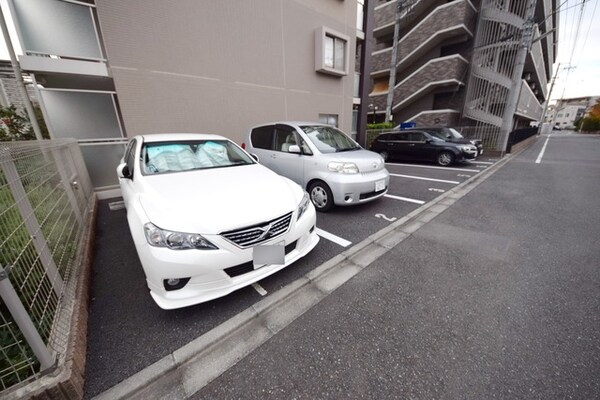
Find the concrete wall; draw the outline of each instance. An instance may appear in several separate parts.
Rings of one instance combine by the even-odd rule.
[[[356,1],[308,0],[229,0],[211,1],[181,0],[174,2],[159,0],[96,0],[102,34],[120,105],[127,135],[160,132],[198,132],[222,134],[240,143],[250,126],[274,120],[304,120],[317,121],[319,114],[339,114],[339,126],[346,132],[351,132],[354,65],[349,66],[350,75],[337,77],[315,72],[315,32],[318,27],[325,26],[350,37],[348,61],[353,64],[356,30]]]

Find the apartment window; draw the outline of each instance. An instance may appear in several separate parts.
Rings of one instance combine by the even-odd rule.
[[[325,40],[325,44],[324,65],[327,67],[338,70],[345,70],[345,53],[346,41],[340,38],[335,37],[330,35],[326,35]]]
[[[319,114],[319,122],[325,124],[331,125],[337,127],[338,127],[338,115],[336,114]]]
[[[337,76],[343,76],[348,75],[348,50],[350,41],[349,37],[326,27],[319,27],[315,34],[315,71]]]

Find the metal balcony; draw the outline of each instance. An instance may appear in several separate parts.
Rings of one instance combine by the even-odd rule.
[[[394,112],[403,108],[432,92],[445,89],[449,91],[453,91],[465,85],[466,76],[468,65],[468,61],[459,55],[450,56],[432,59],[395,86],[392,108]],[[370,102],[380,110],[386,110],[387,92],[372,95],[370,95]]]
[[[109,73],[95,21],[95,6],[91,4],[75,3],[52,0],[13,0],[9,3],[24,54],[20,59],[22,68],[27,71],[66,74],[73,74],[102,77],[108,77]]]
[[[469,0],[458,0],[438,7],[426,16],[405,35],[398,41],[398,59],[397,68],[402,68],[410,64],[433,48],[450,39],[460,40],[461,35],[466,40],[473,36],[476,22],[476,10]],[[389,75],[392,46],[372,53],[372,77]]]
[[[521,87],[519,100],[517,108],[515,114],[532,121],[539,121],[541,118],[543,107],[540,103],[527,82],[523,79]]]

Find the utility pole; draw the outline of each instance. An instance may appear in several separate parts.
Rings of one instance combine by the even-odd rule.
[[[10,36],[1,6],[0,6],[0,24],[10,58],[12,67],[14,72],[17,85],[22,97],[29,120],[35,134],[37,140],[43,140],[41,130],[38,124],[37,119],[22,78],[22,72],[16,57]]]
[[[509,137],[513,124],[513,118],[518,106],[518,102],[522,83],[522,76],[527,55],[532,45],[534,22],[534,17],[536,0],[526,0],[528,1],[524,25],[522,31],[521,39],[518,46],[512,77],[512,83],[504,111],[500,133],[503,141],[501,149],[504,153],[506,151]]]
[[[563,66],[563,70],[567,70],[567,78],[564,83],[566,84],[566,83],[568,79],[568,75],[570,71],[576,68],[576,66],[572,66],[569,64],[568,66],[564,67]],[[558,107],[554,113],[550,122],[551,126],[554,126],[554,121],[558,111]],[[564,97],[566,86],[563,86],[563,91],[561,95],[560,102],[561,103],[557,102],[557,105],[560,104],[562,105],[562,101]],[[558,73],[558,70],[555,72]]]
[[[369,76],[372,64],[371,59],[371,54],[373,50],[373,42],[372,35],[374,23],[374,14],[375,0],[365,0],[363,8],[364,15],[363,20],[363,31],[365,35],[361,48],[360,85],[359,93],[361,100],[358,119],[357,142],[366,148],[367,138],[368,108],[370,87],[371,83]]]
[[[394,30],[392,52],[390,63],[390,72],[386,105],[385,122],[389,122],[392,117],[392,107],[394,95],[394,89],[396,81],[396,66],[397,62],[400,21],[404,0],[397,0],[397,4],[395,16]]]

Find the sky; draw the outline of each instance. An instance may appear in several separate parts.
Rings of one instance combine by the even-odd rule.
[[[557,0],[560,8],[557,62],[554,66],[553,75],[560,62],[556,83],[551,94],[551,100],[567,98],[590,96],[600,96],[600,22],[600,0]],[[568,69],[569,65],[574,68]]]
[[[551,101],[561,98],[568,98],[590,96],[600,96],[600,23],[593,24],[593,20],[600,21],[600,0],[556,0],[560,10],[557,59],[553,69],[553,76],[558,68],[557,78],[551,94]],[[8,11],[7,0],[0,0],[10,31],[16,53],[21,54],[19,43]],[[0,31],[0,59],[10,59],[4,41]],[[553,77],[549,77],[549,85]]]

